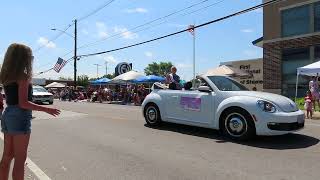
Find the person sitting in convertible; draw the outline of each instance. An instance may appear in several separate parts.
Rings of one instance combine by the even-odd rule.
[[[178,69],[174,66],[172,66],[171,69],[171,73],[167,75],[166,79],[166,83],[169,84],[169,89],[177,90],[181,90],[182,89],[180,83],[180,77],[176,74],[177,70]]]

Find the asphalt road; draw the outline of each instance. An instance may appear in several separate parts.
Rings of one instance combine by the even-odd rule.
[[[155,129],[146,126],[139,107],[131,106],[88,103],[55,102],[55,106],[63,110],[61,117],[53,118],[43,113],[38,112],[34,113],[32,136],[29,151],[29,159],[40,169],[27,168],[26,179],[35,179],[43,172],[46,176],[40,176],[56,180],[168,180],[200,180],[204,179],[229,180],[302,180],[318,180],[320,176],[320,121],[308,121],[305,129],[295,134],[275,137],[261,137],[248,142],[232,142],[220,136],[218,132],[213,130],[173,124],[165,124],[159,128]],[[0,140],[1,152],[3,142]]]

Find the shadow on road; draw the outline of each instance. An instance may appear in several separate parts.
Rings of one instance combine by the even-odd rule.
[[[221,135],[219,131],[211,129],[183,125],[171,123],[163,123],[158,127],[151,127],[146,124],[144,125],[147,127],[162,130],[175,132],[184,134],[189,135],[201,137],[210,139],[215,140],[216,143],[226,143],[230,142],[249,146],[254,147],[268,149],[282,150],[291,149],[301,149],[309,147],[318,144],[320,140],[316,138],[309,136],[301,134],[290,134],[279,136],[271,136],[269,137],[265,136],[255,137],[254,139],[247,141],[234,141],[227,138]]]

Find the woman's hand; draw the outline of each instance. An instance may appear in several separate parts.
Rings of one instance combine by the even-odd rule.
[[[61,111],[57,109],[53,108],[47,108],[45,112],[51,115],[56,117],[57,116],[61,113]]]

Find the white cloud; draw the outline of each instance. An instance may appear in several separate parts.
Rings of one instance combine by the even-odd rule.
[[[99,38],[105,38],[109,36],[108,32],[107,31],[107,26],[102,22],[96,22],[96,27],[98,32],[97,35]]]
[[[251,33],[255,31],[252,29],[242,29],[241,32],[246,33]]]
[[[118,60],[113,57],[113,56],[110,55],[103,58],[106,62],[107,62],[111,64],[115,64],[119,62]]]
[[[256,57],[260,56],[259,55],[259,53],[255,50],[244,50],[243,53],[244,55],[251,58]]]
[[[153,53],[148,51],[146,53],[145,51],[145,56],[149,57],[149,58],[153,57]]]
[[[254,10],[254,12],[261,13],[263,13],[263,9],[261,8]]]
[[[146,13],[149,11],[147,9],[143,8],[135,8],[133,9],[129,9],[125,10],[125,12],[130,13]]]
[[[56,44],[50,41],[46,38],[44,37],[40,37],[37,41],[37,43],[41,46],[45,46],[47,48],[56,48]]]
[[[125,39],[133,39],[138,38],[138,34],[134,33],[130,31],[129,32],[127,28],[114,27],[114,32],[117,33],[121,33],[121,36]]]
[[[109,36],[107,33],[108,32],[103,31],[99,31],[101,32],[98,32],[98,37],[101,38],[105,38]]]
[[[82,29],[81,31],[84,35],[88,35],[89,33],[86,29]]]
[[[176,67],[179,69],[188,70],[192,69],[193,65],[188,63],[180,63],[176,64]]]
[[[188,26],[189,25],[183,24],[179,24],[171,23],[166,24],[171,27],[183,28],[187,28]]]

